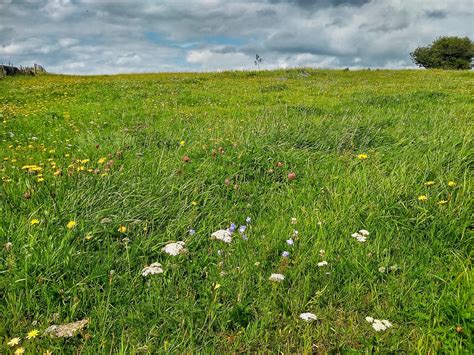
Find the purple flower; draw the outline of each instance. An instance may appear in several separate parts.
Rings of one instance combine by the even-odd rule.
[[[243,234],[245,231],[247,227],[243,225],[239,227],[239,230],[238,228],[239,233]]]
[[[229,230],[230,233],[233,233],[235,231],[236,227],[237,226],[233,223],[231,223],[231,224],[228,230]]]
[[[187,232],[189,232],[189,235],[194,235],[196,233],[194,229],[191,229]]]
[[[290,254],[288,251],[284,251],[282,254],[282,257],[286,257],[284,258],[289,257],[289,253]]]
[[[293,245],[294,243],[293,239],[289,238],[291,239],[289,239],[285,242],[289,245]]]
[[[246,221],[247,225],[248,224],[251,222],[251,218],[249,217],[247,217],[245,221]]]
[[[242,239],[247,240],[248,240],[248,237],[244,234],[242,234]]]

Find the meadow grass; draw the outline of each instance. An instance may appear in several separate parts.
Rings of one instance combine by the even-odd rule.
[[[472,352],[472,157],[473,74],[469,72],[431,71],[332,71],[303,69],[283,71],[123,75],[82,77],[70,76],[9,77],[0,82],[0,187],[0,352],[14,352],[7,342],[17,336],[28,353],[129,353],[316,352],[394,352],[425,353]],[[88,326],[72,338],[54,339],[42,333],[49,326],[88,318]],[[236,231],[230,244],[209,238],[214,231],[228,228],[231,223],[248,226],[245,239]],[[170,241],[185,241],[188,252],[174,257],[160,250]],[[388,319],[394,326],[377,333],[364,318]],[[142,268],[158,261],[165,273],[142,277]],[[364,228],[371,234],[361,243],[350,235]],[[308,323],[298,317],[303,312],[313,312],[319,320]],[[268,281],[271,273],[284,273],[285,280],[279,283]],[[26,339],[27,332],[36,329],[41,333],[33,339]],[[298,231],[292,246],[286,243]],[[292,171],[297,179],[287,179]]]

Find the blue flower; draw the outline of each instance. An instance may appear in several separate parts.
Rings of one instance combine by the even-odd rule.
[[[196,233],[194,229],[191,229],[187,232],[189,232],[189,235],[194,235]]]
[[[232,223],[229,228],[230,229],[228,229],[230,233],[233,233],[235,231],[236,227],[237,226],[233,223]]]
[[[285,242],[289,245],[293,245],[294,243],[293,239],[291,238],[289,239]]]
[[[289,253],[290,254],[288,251],[284,251],[282,254],[282,257],[286,257],[284,258],[289,257]]]
[[[243,226],[238,227],[240,228],[238,229],[241,234],[243,234],[245,231],[247,227],[248,226],[241,225]]]

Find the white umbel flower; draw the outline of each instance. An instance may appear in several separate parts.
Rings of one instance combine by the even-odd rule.
[[[383,320],[375,319],[372,317],[368,316],[365,318],[367,322],[371,323],[373,329],[378,332],[383,331],[393,326],[391,322],[387,320]]]
[[[155,262],[148,266],[143,269],[141,273],[143,275],[141,276],[147,277],[145,276],[151,275],[160,274],[164,272],[160,263]]]
[[[228,230],[219,230],[211,234],[211,238],[213,239],[220,240],[226,243],[231,243],[232,241],[232,235],[230,231]]]
[[[358,233],[363,236],[368,236],[370,234],[369,231],[368,231],[364,229],[360,229]]]
[[[328,264],[328,262],[326,261],[321,261],[323,262],[318,262],[317,266],[320,267],[327,266]]]
[[[162,248],[162,251],[170,255],[175,256],[186,252],[187,250],[184,248],[185,242],[181,241],[177,241],[179,242],[171,243],[167,244],[166,246]]]
[[[299,317],[303,320],[307,322],[312,322],[317,320],[317,316],[315,314],[308,312],[304,312],[306,313],[301,313]]]
[[[269,278],[270,281],[278,282],[282,282],[285,278],[286,277],[282,274],[276,273],[272,273]]]

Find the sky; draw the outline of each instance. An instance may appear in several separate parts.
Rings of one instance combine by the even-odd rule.
[[[107,74],[135,72],[249,70],[255,69],[254,59],[257,52],[262,58],[260,69],[299,67],[330,68],[387,68],[394,69],[415,67],[408,54],[418,46],[427,45],[440,36],[467,36],[474,40],[474,0],[239,0],[173,0],[169,1],[149,0],[112,1],[106,0],[0,0],[0,61],[26,66],[36,63],[43,65],[49,72],[75,74]]]

